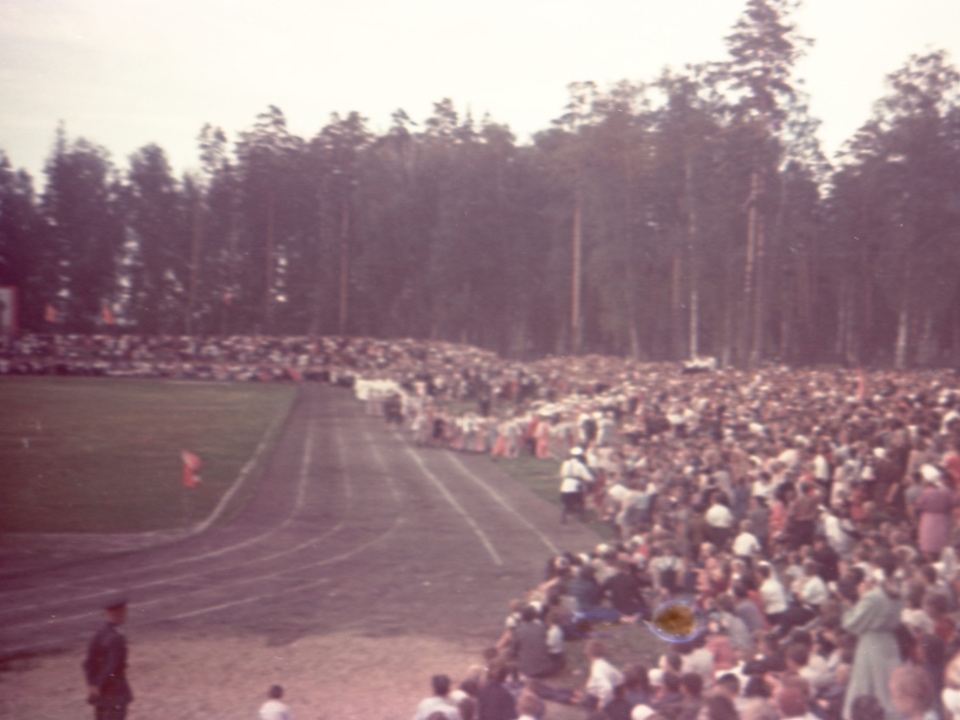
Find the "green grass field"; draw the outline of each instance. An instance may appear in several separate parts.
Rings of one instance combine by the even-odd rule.
[[[135,532],[172,528],[204,518],[212,510],[252,455],[268,428],[278,428],[291,405],[296,389],[289,385],[192,383],[131,379],[59,378],[2,378],[0,388],[0,532]],[[187,494],[182,485],[181,450],[190,450],[203,459],[202,485]]]

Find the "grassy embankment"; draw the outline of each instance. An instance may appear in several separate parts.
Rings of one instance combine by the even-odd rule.
[[[0,532],[136,532],[172,528],[206,517],[240,473],[268,429],[277,429],[288,412],[296,390],[292,386],[269,384],[178,383],[169,381],[81,378],[3,378],[0,385]],[[182,485],[181,450],[190,450],[203,459],[202,486],[187,492]]]

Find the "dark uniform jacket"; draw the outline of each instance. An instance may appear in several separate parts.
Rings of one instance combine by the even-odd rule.
[[[95,634],[90,643],[86,659],[83,666],[88,686],[94,686],[100,689],[100,703],[126,704],[134,699],[126,678],[127,647],[125,637],[113,623],[107,623]]]

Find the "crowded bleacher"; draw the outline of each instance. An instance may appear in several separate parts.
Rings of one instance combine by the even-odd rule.
[[[568,457],[582,458],[591,478],[583,486],[588,516],[606,524],[610,540],[547,559],[544,576],[519,589],[502,631],[478,665],[452,681],[439,675],[424,707],[454,720],[541,717],[547,702],[584,707],[595,720],[715,720],[960,718],[960,639],[956,622],[960,592],[960,554],[955,519],[960,473],[960,379],[951,371],[892,372],[767,366],[750,372],[713,367],[692,374],[680,366],[601,357],[554,357],[532,362],[509,361],[475,348],[446,343],[335,338],[218,338],[47,335],[21,337],[0,343],[0,374],[86,375],[207,380],[324,382],[350,387],[369,412],[397,424],[419,445],[512,458],[526,454],[558,465]],[[640,633],[664,601],[687,600],[697,609],[698,632],[663,644],[661,657],[649,663],[610,651],[618,628]],[[589,668],[583,678],[568,673],[567,651],[579,642]]]

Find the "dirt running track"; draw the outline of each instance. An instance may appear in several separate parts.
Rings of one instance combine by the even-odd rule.
[[[507,602],[539,580],[546,558],[561,549],[584,550],[595,544],[597,537],[577,524],[559,526],[557,510],[499,471],[486,457],[413,447],[401,433],[372,417],[345,390],[304,385],[258,487],[241,513],[201,535],[149,549],[30,569],[0,570],[0,658],[18,657],[0,677],[0,716],[26,718],[86,717],[79,666],[87,638],[100,624],[99,602],[108,595],[124,591],[132,602],[126,631],[131,647],[131,679],[137,699],[130,711],[130,720],[254,717],[265,687],[272,682],[283,683],[298,720],[321,718],[410,718],[414,703],[426,693],[428,674],[445,671],[458,680],[480,650],[498,638]]]

